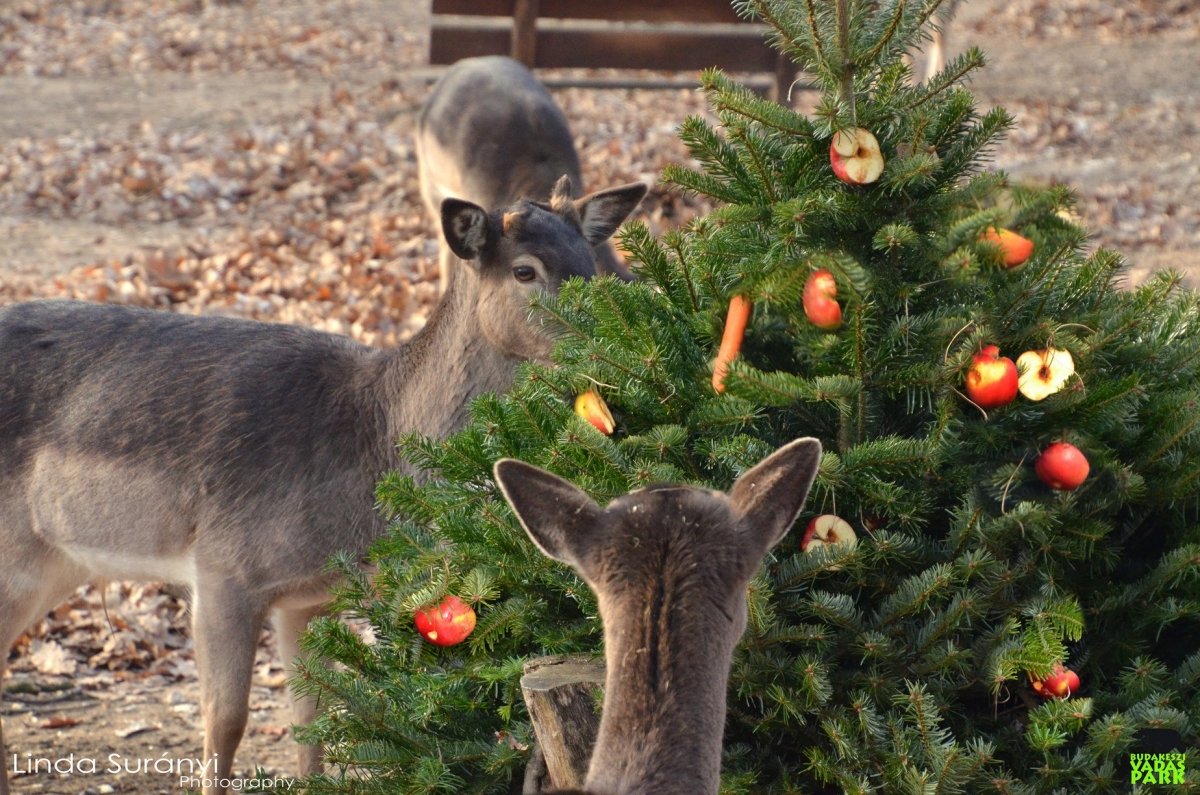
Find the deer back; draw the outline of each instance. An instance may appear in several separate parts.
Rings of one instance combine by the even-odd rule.
[[[494,211],[520,199],[547,200],[556,181],[565,174],[577,188],[582,185],[579,160],[565,115],[541,83],[523,65],[508,57],[492,56],[462,60],[450,68],[434,86],[420,113],[417,133],[422,195],[433,217],[438,217],[442,198],[452,197],[466,199]]]

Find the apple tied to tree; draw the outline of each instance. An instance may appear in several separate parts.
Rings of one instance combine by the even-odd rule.
[[[417,611],[414,617],[414,624],[423,638],[434,645],[443,646],[451,646],[460,643],[470,635],[476,624],[476,615],[472,608],[457,596],[449,595],[437,606],[430,605]]]
[[[589,390],[577,396],[574,405],[575,413],[605,435],[611,435],[615,429],[615,421],[605,401],[595,390]]]
[[[1032,241],[1008,229],[991,227],[981,235],[981,239],[999,247],[1004,258],[1004,263],[1007,268],[1014,268],[1023,264],[1033,253],[1034,245]]]
[[[823,330],[831,330],[839,327],[842,323],[842,309],[836,300],[837,290],[836,283],[831,272],[825,269],[817,269],[810,274],[803,289],[802,302],[805,315],[812,324]]]
[[[853,548],[857,543],[857,536],[849,523],[834,514],[822,514],[812,519],[808,524],[801,540],[801,550],[806,553],[822,547],[836,545],[842,545]]]
[[[1060,441],[1051,444],[1039,455],[1034,464],[1035,472],[1042,481],[1053,489],[1067,491],[1077,489],[1086,479],[1090,470],[1090,465],[1085,455],[1076,447],[1069,443]]]
[[[999,356],[999,348],[995,345],[986,345],[973,358],[965,380],[965,386],[968,397],[979,406],[986,409],[1005,405],[1013,401],[1018,391],[1019,376],[1016,364],[1009,358]]]
[[[1017,358],[1016,365],[1020,371],[1019,384],[1020,392],[1029,400],[1040,401],[1062,389],[1075,372],[1074,361],[1069,351],[1048,346],[1046,349],[1026,351]]]
[[[835,175],[846,184],[859,185],[872,183],[879,179],[884,169],[885,162],[877,140],[871,132],[860,127],[852,130],[836,132],[833,137],[830,148],[831,167]]]
[[[1031,688],[1044,699],[1063,699],[1068,698],[1081,687],[1081,681],[1078,675],[1073,671],[1064,667],[1061,663],[1055,663],[1049,675],[1040,679],[1030,674]]]

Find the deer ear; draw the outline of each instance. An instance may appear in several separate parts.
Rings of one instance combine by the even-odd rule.
[[[611,237],[624,220],[634,211],[647,192],[647,186],[643,183],[634,183],[597,192],[576,200],[575,206],[580,218],[583,236],[590,245],[595,246]]]
[[[514,459],[502,459],[493,466],[495,479],[507,501],[534,543],[548,557],[566,563],[579,570],[584,558],[584,552],[593,528],[604,511],[587,494],[570,482],[531,465]]]
[[[484,209],[470,202],[455,198],[447,198],[442,201],[441,208],[442,229],[445,238],[453,253],[461,259],[471,261],[478,259],[484,251],[497,236],[494,222]]]
[[[782,447],[739,477],[734,484],[729,495],[734,510],[740,516],[743,526],[760,542],[763,553],[775,546],[786,534],[800,513],[819,468],[822,449],[820,441],[814,438],[800,438]]]

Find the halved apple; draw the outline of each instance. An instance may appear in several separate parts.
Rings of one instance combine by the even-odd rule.
[[[1040,401],[1061,390],[1076,370],[1070,351],[1049,347],[1045,349],[1026,351],[1018,357],[1016,364],[1019,371],[1018,388],[1022,395],[1033,401]]]
[[[838,544],[853,547],[857,544],[857,537],[850,524],[836,515],[828,514],[822,514],[812,519],[807,526],[801,542],[801,550],[807,552],[822,546]]]
[[[873,183],[882,175],[885,163],[877,140],[871,132],[861,127],[850,131],[840,131],[835,134],[831,143],[830,152],[831,166],[835,175],[844,182],[857,185]]]

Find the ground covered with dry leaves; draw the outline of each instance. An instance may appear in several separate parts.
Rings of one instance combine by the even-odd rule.
[[[423,324],[435,294],[435,237],[420,203],[411,135],[417,110],[436,71],[427,67],[428,5],[418,0],[13,0],[0,9],[0,301],[65,297],[307,324],[385,346],[406,339]],[[972,84],[984,104],[1002,104],[1016,115],[1016,128],[994,160],[1022,181],[1067,183],[1079,190],[1081,215],[1099,245],[1115,247],[1129,257],[1131,282],[1165,266],[1200,274],[1200,93],[1200,6],[1190,0],[974,0],[951,31],[950,48],[979,43],[991,64]],[[16,776],[16,792],[166,792],[178,789],[173,778],[142,769],[138,760],[199,755],[198,696],[183,603],[157,586],[116,584],[80,592],[21,639],[11,658],[2,713],[10,755],[57,759],[69,754],[102,760],[99,773],[68,776],[39,772]],[[687,158],[673,131],[684,116],[705,110],[694,91],[555,90],[576,132],[588,189],[654,177],[664,164]],[[287,773],[292,760],[282,676],[264,637],[240,769]],[[659,232],[706,211],[703,202],[656,187],[639,213]],[[104,773],[111,753],[133,770]]]

